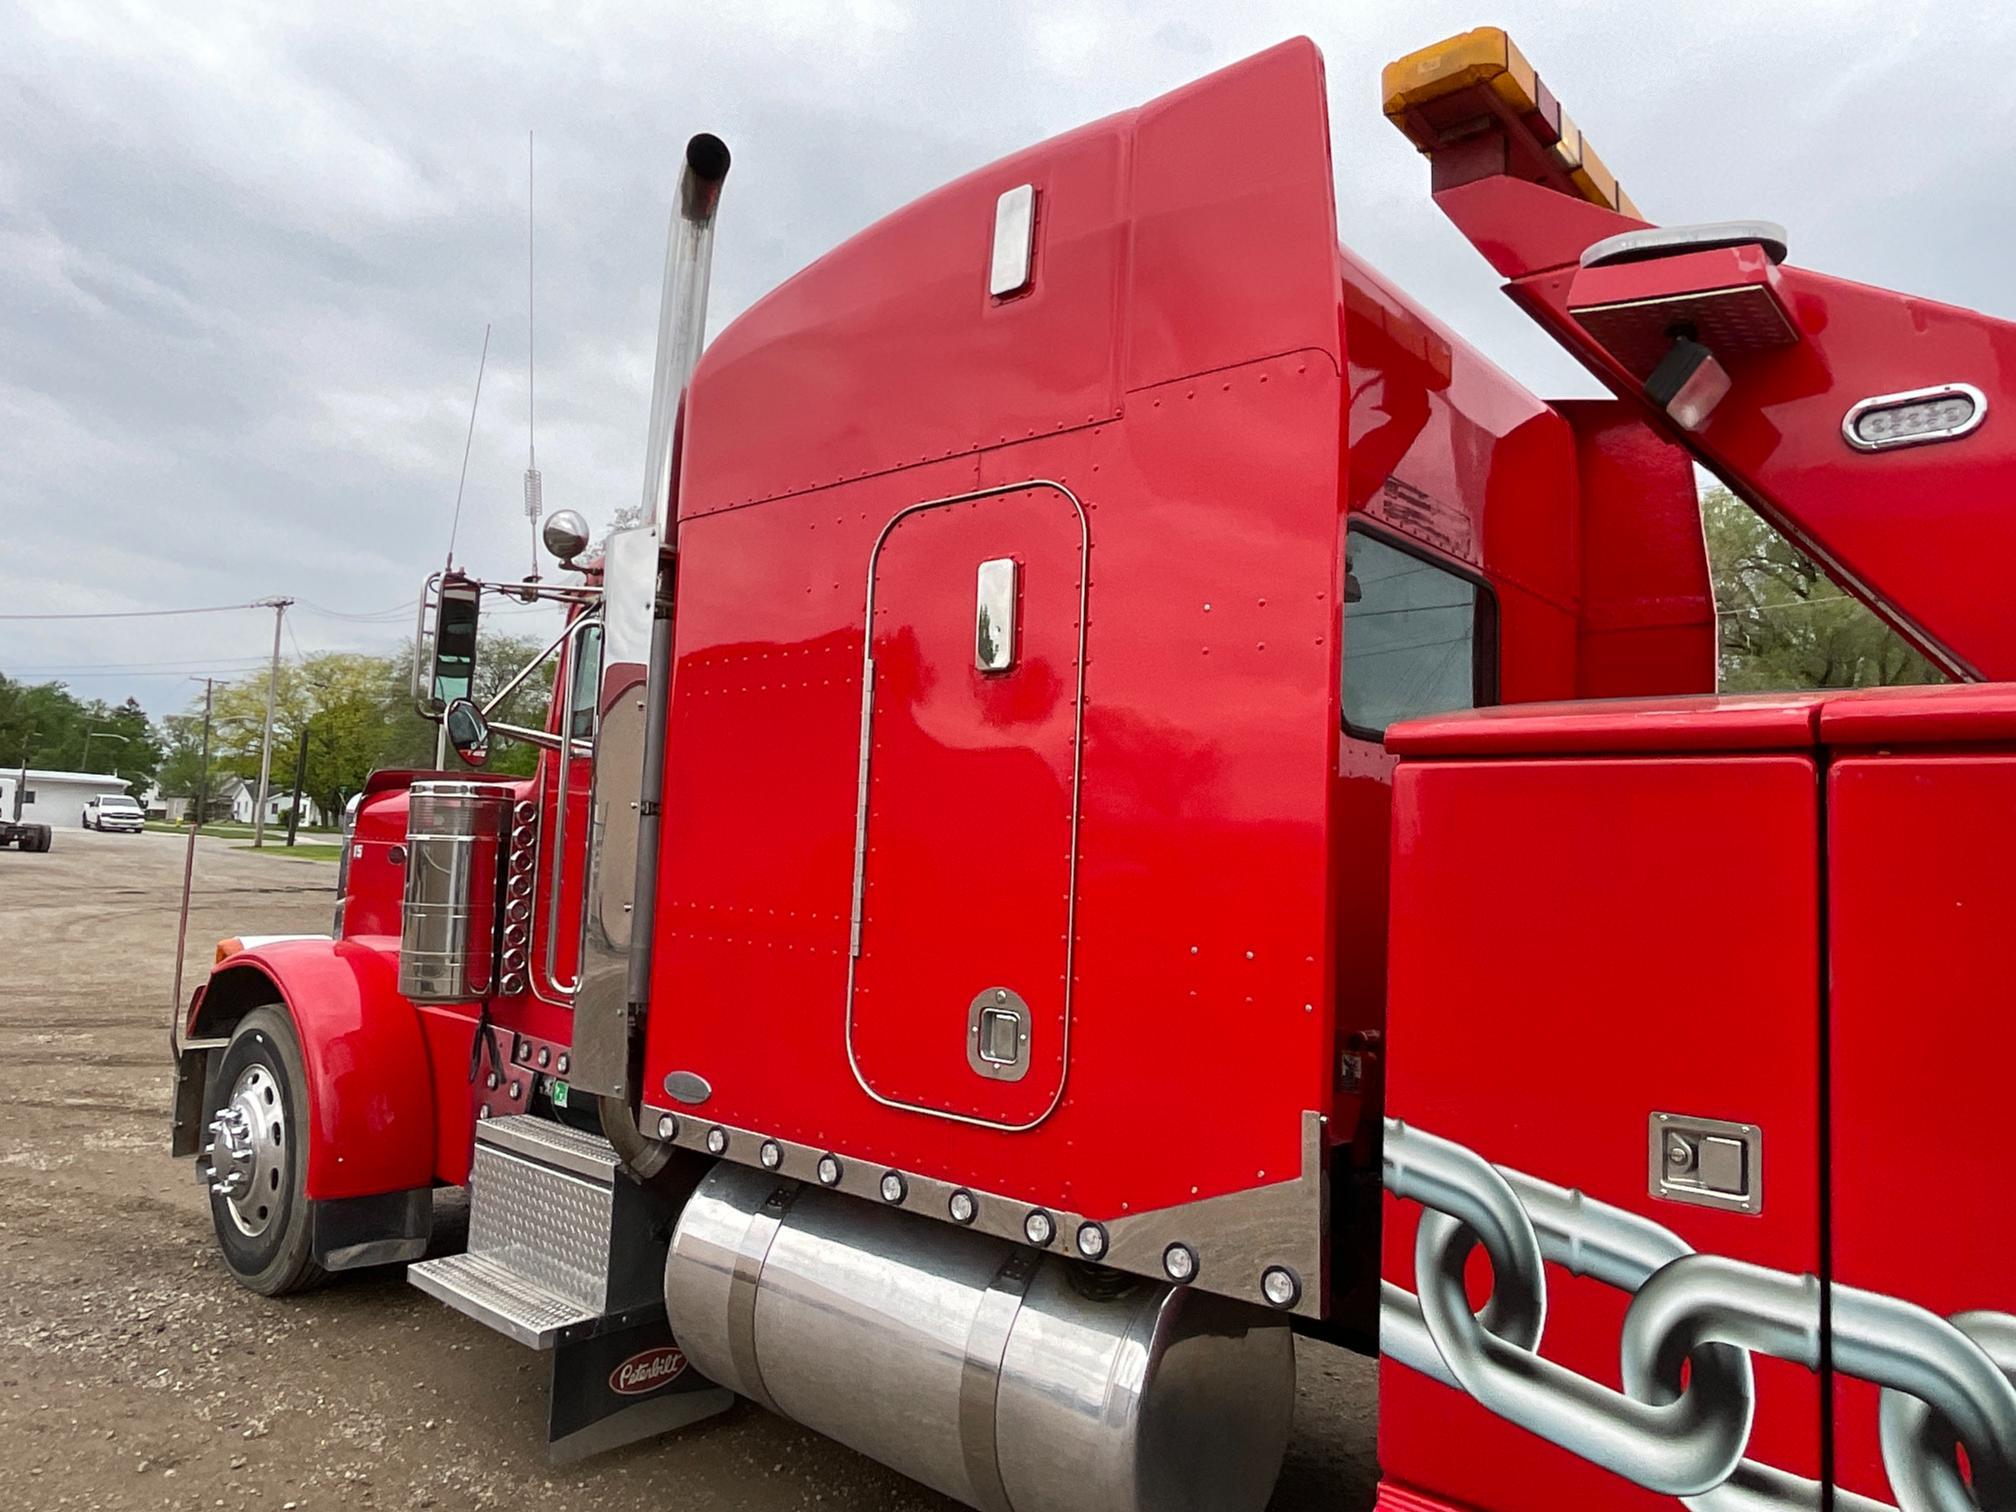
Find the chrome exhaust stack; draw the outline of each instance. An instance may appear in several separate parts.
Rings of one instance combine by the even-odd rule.
[[[705,1178],[680,1214],[665,1267],[667,1319],[693,1365],[708,1378],[983,1512],[1261,1512],[1277,1478],[1290,1432],[1295,1386],[1292,1334],[1285,1316],[1249,1304],[1099,1269],[725,1161]]]
[[[576,993],[572,1086],[627,1105],[634,1103],[632,1029],[648,993],[658,828],[657,798],[663,786],[672,632],[672,495],[682,400],[704,342],[715,217],[731,154],[719,138],[704,133],[691,138],[668,234],[640,525],[611,537],[604,565],[604,635],[578,987]]]

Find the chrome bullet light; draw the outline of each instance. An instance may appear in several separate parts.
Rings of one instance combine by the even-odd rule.
[[[1056,1231],[1055,1221],[1047,1211],[1039,1208],[1030,1211],[1024,1222],[1025,1237],[1030,1244],[1039,1247],[1047,1247],[1055,1237]]]
[[[837,1156],[829,1153],[820,1156],[816,1168],[817,1177],[821,1184],[828,1187],[836,1187],[842,1178],[843,1168]]]
[[[1261,1291],[1269,1305],[1284,1310],[1294,1307],[1301,1298],[1301,1283],[1293,1271],[1283,1266],[1272,1266],[1265,1271],[1261,1279]]]
[[[783,1154],[781,1148],[775,1140],[765,1140],[759,1150],[759,1162],[765,1170],[777,1170],[781,1165]]]
[[[977,1202],[970,1192],[962,1188],[951,1193],[948,1202],[948,1214],[954,1222],[963,1225],[971,1224],[977,1216]]]
[[[670,1113],[661,1114],[657,1122],[657,1132],[660,1140],[670,1141],[676,1138],[678,1130],[678,1119]]]
[[[1096,1222],[1087,1222],[1080,1225],[1075,1234],[1075,1244],[1078,1254],[1084,1259],[1094,1261],[1102,1259],[1107,1251],[1108,1243],[1106,1231]]]
[[[1178,1242],[1170,1245],[1165,1249],[1162,1259],[1164,1271],[1170,1280],[1179,1284],[1187,1284],[1195,1279],[1199,1268],[1198,1256],[1188,1245]]]
[[[882,1175],[879,1186],[880,1194],[885,1202],[894,1205],[901,1204],[907,1196],[907,1183],[902,1175],[894,1171],[888,1171]]]
[[[705,1139],[705,1145],[708,1153],[719,1156],[725,1153],[729,1142],[727,1132],[718,1126],[709,1129]]]

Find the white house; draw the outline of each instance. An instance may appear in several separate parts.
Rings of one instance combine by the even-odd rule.
[[[80,825],[85,807],[92,798],[101,795],[125,795],[128,790],[128,783],[117,775],[28,768],[24,775],[19,768],[8,769],[7,775],[17,780],[21,790],[21,822],[46,824],[54,828],[74,828]]]
[[[234,776],[222,787],[221,796],[229,803],[230,817],[235,823],[253,825],[257,798],[256,784]],[[292,802],[293,793],[289,790],[268,792],[265,822],[268,826],[285,825]],[[320,828],[323,822],[321,813],[313,798],[303,794],[300,824],[310,828]]]

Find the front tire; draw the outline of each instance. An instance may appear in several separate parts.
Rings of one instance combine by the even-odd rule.
[[[210,1205],[219,1248],[228,1267],[243,1286],[265,1296],[282,1296],[318,1285],[326,1275],[312,1253],[312,1212],[304,1190],[307,1147],[307,1081],[298,1039],[284,1006],[258,1007],[240,1021],[222,1057],[210,1097]]]

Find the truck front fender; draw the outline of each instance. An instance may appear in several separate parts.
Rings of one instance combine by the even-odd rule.
[[[318,1202],[432,1187],[436,1123],[430,1066],[417,1011],[397,990],[396,957],[356,942],[306,938],[275,941],[230,956],[216,968],[191,1006],[188,1040],[227,1038],[238,1020],[255,1006],[276,1001],[285,1006],[299,1036],[308,1085],[307,1197]]]

